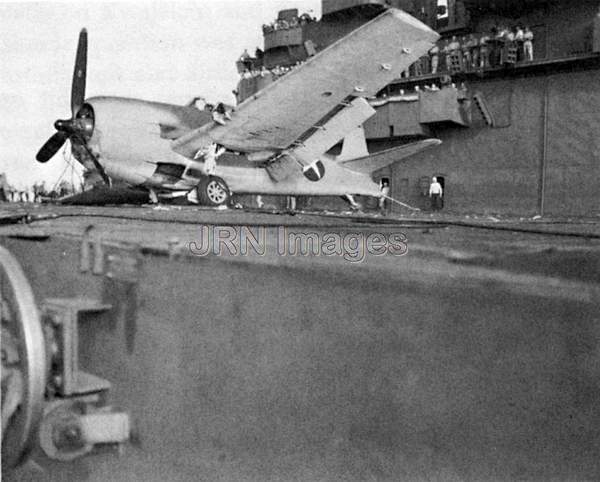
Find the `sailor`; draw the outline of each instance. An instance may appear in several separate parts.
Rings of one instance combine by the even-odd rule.
[[[288,210],[295,211],[296,209],[296,196],[292,196],[290,195],[286,197],[286,207]]]
[[[518,25],[515,30],[515,41],[517,44],[517,61],[522,61],[524,58],[524,33],[523,29],[521,25]]]
[[[442,47],[441,50],[444,60],[444,65],[442,69],[442,70],[446,71],[450,70],[450,57],[449,40],[445,39]]]
[[[227,120],[231,119],[229,112],[227,112],[223,103],[219,103],[216,108],[212,112],[212,117],[215,122],[221,125],[225,125]]]
[[[456,36],[453,36],[449,45],[449,49],[452,53],[456,52],[460,50],[461,46]]]
[[[213,121],[221,125],[225,125],[226,123],[222,114],[218,112],[215,110],[213,110],[212,113],[212,117]]]
[[[429,58],[428,56],[423,56],[418,59],[413,65],[414,76],[422,76],[425,71],[426,59],[428,62]]]
[[[480,39],[479,42],[480,47],[479,52],[479,64],[481,68],[488,68],[490,65],[490,50],[488,44],[490,38],[487,34],[483,34]]]
[[[308,13],[303,13],[300,17],[300,23],[310,23],[316,21],[316,17],[310,17],[312,16]]]
[[[379,209],[382,215],[387,214],[388,200],[390,193],[389,179],[381,179],[381,195],[379,199]]]
[[[447,75],[443,75],[440,79],[440,82],[441,88],[447,88],[451,86],[452,84],[452,80],[451,76]]]
[[[533,59],[533,42],[534,36],[532,32],[529,27],[526,27],[524,33],[524,56],[525,60],[532,61]]]
[[[496,63],[495,65],[499,66],[505,63],[507,54],[506,49],[507,44],[509,40],[510,31],[507,27],[503,26],[499,28],[495,38],[496,42]]]
[[[219,146],[215,143],[211,143],[208,147],[204,148],[201,153],[204,159],[204,170],[206,175],[214,175],[216,170],[216,160],[225,150],[225,148]]]
[[[466,36],[463,36],[461,44],[462,54],[462,58],[463,70],[469,70],[472,65],[472,56],[471,54],[472,42],[470,38]]]
[[[429,196],[431,200],[431,206],[432,210],[436,211],[441,209],[442,204],[443,190],[441,184],[437,181],[437,177],[433,177],[430,186],[429,192]]]
[[[460,70],[462,70],[462,60],[461,45],[458,40],[456,36],[453,36],[451,41],[448,46],[449,53],[448,57],[448,70],[452,70],[452,64],[451,59],[454,58],[458,59],[458,65]]]
[[[430,51],[431,61],[431,73],[435,74],[438,70],[439,62],[439,48],[436,43]]]
[[[249,53],[248,52],[245,48],[239,60],[243,62],[244,61],[248,60],[250,57]]]
[[[516,36],[516,27],[507,29],[505,36],[505,43],[503,59],[505,64],[513,63],[517,60],[518,56],[518,52],[517,43],[515,42]],[[509,56],[510,52],[514,53],[515,57]]]
[[[470,60],[468,68],[477,68],[479,63],[479,43],[473,34],[470,34],[467,43],[467,47],[469,52]]]
[[[524,33],[523,29],[521,25],[519,25],[515,27],[515,41],[523,41],[524,39]]]

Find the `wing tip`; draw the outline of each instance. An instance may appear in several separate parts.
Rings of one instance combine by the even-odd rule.
[[[434,34],[439,37],[438,33],[430,27],[413,16],[402,10],[397,8],[392,7],[386,10],[383,15],[390,15],[403,22],[409,24],[409,25],[432,34]]]

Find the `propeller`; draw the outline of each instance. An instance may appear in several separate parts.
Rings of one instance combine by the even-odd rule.
[[[101,175],[106,185],[110,183],[109,178],[95,155],[87,145],[87,141],[92,135],[94,127],[94,112],[92,106],[85,103],[85,97],[87,62],[87,30],[82,28],[79,37],[71,88],[71,118],[69,119],[55,121],[54,126],[57,132],[50,137],[37,153],[36,158],[38,162],[44,163],[50,160],[61,148],[67,140],[82,146]]]
[[[36,158],[39,162],[44,163],[54,156],[67,140],[69,136],[65,132],[59,131],[50,137],[46,143],[42,147],[37,154]]]
[[[84,103],[85,97],[87,62],[87,33],[86,29],[82,29],[80,33],[77,51],[72,82],[71,97],[71,110],[72,116],[74,119]]]

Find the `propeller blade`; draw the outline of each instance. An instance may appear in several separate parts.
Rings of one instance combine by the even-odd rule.
[[[54,156],[63,145],[68,138],[68,136],[65,132],[58,131],[52,136],[46,142],[38,152],[36,156],[37,161],[41,163],[45,163]]]
[[[111,186],[110,179],[106,173],[103,167],[100,163],[97,158],[87,145],[84,139],[78,136],[74,137],[84,148],[92,160],[93,163],[96,168],[101,176],[105,184],[110,187]]]
[[[86,29],[82,29],[80,33],[72,82],[71,99],[71,104],[72,118],[74,118],[84,102],[85,98],[87,59],[87,33]]]

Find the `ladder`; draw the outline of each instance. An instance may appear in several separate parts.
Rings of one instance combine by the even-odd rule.
[[[473,94],[473,99],[476,106],[483,118],[485,122],[488,126],[493,127],[495,123],[493,116],[486,103],[483,93],[478,91]]]

